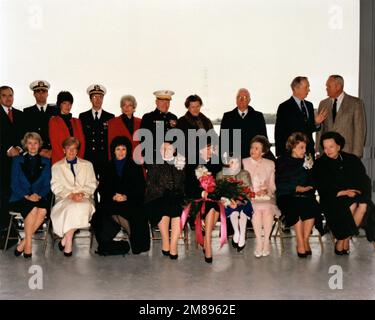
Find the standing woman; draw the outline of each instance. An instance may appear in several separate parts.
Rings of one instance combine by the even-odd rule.
[[[120,101],[120,106],[122,113],[121,115],[112,119],[108,123],[108,145],[110,146],[113,139],[118,136],[124,136],[128,138],[132,145],[133,152],[139,143],[139,141],[134,141],[133,135],[140,127],[141,119],[133,116],[137,106],[137,102],[134,96],[130,95],[124,95]],[[110,160],[112,156],[111,151],[112,150],[108,150]],[[133,158],[133,154],[129,155]]]
[[[65,154],[64,158],[56,163],[52,167],[52,173],[51,188],[56,197],[56,201],[51,213],[51,217],[54,233],[63,239],[59,243],[59,250],[64,251],[64,255],[68,257],[72,255],[72,244],[74,232],[78,229],[89,227],[91,218],[95,210],[93,203],[93,195],[97,186],[97,182],[93,166],[89,161],[77,157],[80,144],[78,139],[74,137],[69,137],[61,144]]]
[[[23,148],[27,151],[22,155],[17,156],[13,159],[11,177],[11,187],[10,210],[21,213],[24,220],[24,227],[25,237],[18,245],[15,250],[15,255],[19,256],[23,253],[24,258],[31,258],[32,254],[32,236],[43,222],[50,205],[50,190],[51,170],[50,159],[40,156],[39,153],[43,143],[39,134],[34,132],[27,132],[22,141]]]
[[[308,139],[306,135],[300,132],[296,132],[289,137],[286,144],[287,153],[276,160],[276,186],[277,204],[285,218],[286,222],[286,226],[294,226],[297,243],[297,255],[301,258],[305,258],[312,253],[309,243],[309,240],[314,223],[321,222],[321,210],[315,196],[315,191],[312,170],[312,159],[305,158],[306,150]]]
[[[85,140],[82,126],[80,120],[76,118],[73,118],[70,112],[73,104],[73,97],[71,93],[67,91],[61,91],[58,95],[56,104],[59,109],[59,114],[51,118],[49,122],[49,134],[52,150],[52,164],[64,158],[64,151],[61,146],[65,140],[69,137],[74,137],[78,139],[80,146],[78,157],[82,159],[85,153]]]
[[[280,212],[276,205],[275,196],[276,187],[275,184],[275,163],[271,160],[264,158],[264,155],[268,153],[270,149],[270,144],[268,140],[265,136],[257,135],[251,140],[250,147],[250,157],[243,160],[244,169],[250,173],[251,179],[251,187],[256,196],[252,200],[252,205],[254,210],[252,218],[252,223],[256,238],[256,249],[254,252],[255,257],[268,256],[270,253],[270,242],[269,240],[274,219],[274,216],[280,216]],[[264,237],[262,241],[262,228]]]
[[[164,163],[160,164],[146,165],[147,171],[145,205],[148,212],[150,222],[152,226],[157,225],[160,231],[162,239],[162,254],[168,256],[172,259],[178,259],[177,244],[180,233],[180,219],[184,197],[184,170],[183,172],[184,163],[180,166],[174,154],[174,148],[170,143],[164,142],[159,149]],[[171,224],[171,238],[169,241],[169,232]]]
[[[101,196],[100,203],[94,216],[95,220],[94,229],[99,245],[112,241],[122,226],[128,232],[131,244],[132,252],[136,254],[149,250],[150,246],[150,236],[148,220],[143,208],[144,195],[145,191],[145,181],[142,167],[138,165],[131,159],[132,145],[128,138],[123,136],[118,136],[113,139],[110,146],[112,155],[112,159],[105,167],[99,179],[99,185],[98,189]]]
[[[360,160],[357,156],[342,151],[345,145],[345,140],[343,136],[336,132],[326,132],[321,136],[320,144],[325,153],[316,161],[314,168],[320,200],[329,227],[337,241],[334,252],[338,255],[349,254],[349,241],[351,236],[358,234],[358,227],[362,221],[368,205],[371,201],[371,181],[366,174],[365,168]]]

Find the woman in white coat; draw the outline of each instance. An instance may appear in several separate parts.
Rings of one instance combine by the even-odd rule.
[[[52,167],[52,174],[51,187],[52,191],[55,195],[56,202],[51,212],[51,217],[54,233],[63,238],[59,243],[59,249],[64,252],[64,256],[68,257],[72,255],[72,245],[74,233],[77,229],[89,227],[91,218],[95,210],[93,199],[93,195],[97,186],[97,182],[91,162],[78,158],[77,155],[80,144],[78,139],[74,137],[69,137],[64,141],[62,146],[64,150],[65,156],[63,159],[55,163]]]

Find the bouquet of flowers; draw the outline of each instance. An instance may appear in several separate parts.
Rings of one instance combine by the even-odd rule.
[[[305,157],[303,167],[307,170],[308,170],[312,169],[314,162],[312,156],[310,154],[306,154]]]

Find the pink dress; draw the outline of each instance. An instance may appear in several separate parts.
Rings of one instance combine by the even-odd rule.
[[[251,179],[251,187],[254,192],[257,192],[263,189],[267,189],[269,193],[265,196],[261,197],[255,197],[252,201],[254,211],[263,209],[270,210],[275,216],[279,217],[281,213],[276,205],[275,194],[276,189],[275,182],[275,165],[273,161],[263,158],[257,161],[250,157],[242,160],[244,169],[250,173]]]

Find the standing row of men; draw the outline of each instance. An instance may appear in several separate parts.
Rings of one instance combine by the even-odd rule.
[[[344,79],[338,75],[333,75],[328,78],[326,85],[328,98],[322,101],[316,115],[311,102],[305,100],[309,92],[309,82],[307,77],[297,77],[291,82],[292,97],[278,106],[275,130],[276,157],[281,155],[285,152],[285,144],[288,137],[294,132],[299,131],[305,133],[309,138],[308,152],[313,155],[319,149],[314,144],[313,133],[317,132],[317,143],[321,134],[327,131],[336,131],[343,135],[347,142],[343,150],[362,158],[366,132],[366,125],[363,101],[344,93]],[[49,139],[48,123],[51,117],[56,115],[60,112],[56,106],[47,104],[48,92],[50,85],[47,81],[38,80],[31,83],[30,88],[34,93],[36,104],[21,111],[13,108],[13,89],[7,86],[0,87],[0,144],[1,150],[0,159],[1,163],[0,178],[1,182],[0,189],[0,227],[3,231],[7,226],[8,215],[7,202],[9,194],[11,159],[22,152],[20,142],[25,132],[32,131],[39,133],[44,142],[41,154],[51,158],[51,145]],[[108,160],[108,121],[114,118],[114,114],[102,110],[103,100],[106,90],[104,86],[96,84],[90,86],[87,90],[92,105],[91,109],[79,115],[84,133],[86,145],[85,152],[85,158],[93,163],[96,174],[100,176],[100,170]],[[250,106],[250,94],[247,89],[243,88],[238,91],[236,98],[236,108],[224,114],[221,124],[221,129],[241,129],[241,155],[244,159],[249,156],[249,143],[254,136],[259,134],[267,137],[266,125],[263,114]],[[148,128],[154,133],[157,121],[164,121],[165,131],[176,127],[178,117],[169,111],[171,96],[173,92],[166,90],[156,92],[156,109],[152,112],[144,114],[141,127]]]

